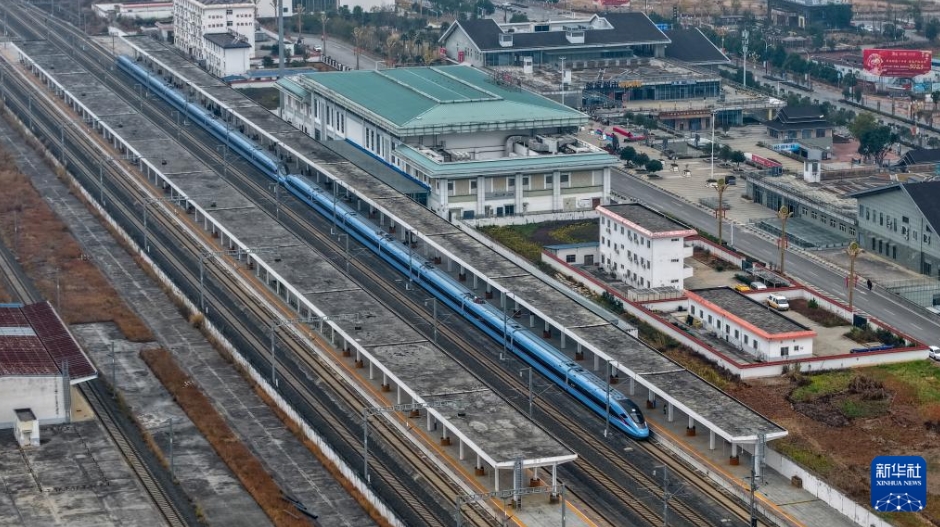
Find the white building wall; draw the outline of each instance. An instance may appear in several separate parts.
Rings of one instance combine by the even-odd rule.
[[[472,41],[461,28],[456,28],[448,37],[444,43],[447,56],[450,60],[458,61],[460,51],[464,51],[463,63],[479,67],[483,67],[483,55],[476,51]]]
[[[206,61],[207,69],[213,74],[220,77],[225,77],[231,75],[241,75],[248,71],[250,67],[250,55],[251,49],[245,48],[226,49],[206,40]]]
[[[197,60],[207,60],[207,41],[203,38],[205,34],[235,32],[245,36],[250,47],[250,57],[254,57],[255,37],[255,5],[251,1],[222,4],[205,5],[196,0],[175,0],[173,6],[174,30],[174,45]]]
[[[726,315],[701,304],[693,299],[690,303],[690,314],[695,318],[701,320],[704,328],[715,333],[719,337],[738,349],[763,360],[771,361],[783,358],[791,358],[811,356],[813,348],[813,337],[809,336],[800,338],[770,339],[760,335]]]
[[[49,376],[37,377],[27,377],[0,377],[0,429],[12,429],[16,420],[14,409],[30,408],[39,421],[41,425],[54,424],[66,421],[65,410],[65,404],[62,392],[63,388],[63,382],[62,377]]]
[[[600,253],[603,267],[610,272],[615,272],[618,278],[630,285],[638,288],[665,287],[683,288],[683,280],[691,274],[685,269],[684,260],[687,252],[683,237],[653,238],[632,228],[627,224],[604,215],[600,216]]]

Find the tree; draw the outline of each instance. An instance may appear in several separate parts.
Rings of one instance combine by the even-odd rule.
[[[865,112],[858,115],[852,123],[848,125],[848,129],[854,137],[860,140],[863,134],[876,128],[879,126],[873,114]]]
[[[731,155],[731,161],[736,164],[742,163],[746,160],[745,153],[739,150],[734,150]]]
[[[892,145],[898,141],[898,137],[888,126],[878,126],[873,129],[865,131],[859,138],[860,144],[857,152],[865,156],[873,158],[878,166],[882,166],[885,157]]]
[[[631,146],[626,146],[620,150],[619,156],[621,160],[627,161],[631,161],[635,159],[637,155],[637,152],[635,148]]]
[[[523,13],[514,13],[508,22],[513,23],[519,23],[528,22],[529,20],[527,16]]]
[[[822,33],[817,33],[812,36],[812,46],[815,51],[819,51],[825,44],[825,39]]]
[[[837,46],[837,42],[832,38],[830,38],[826,40],[826,45],[831,53],[835,51]]]
[[[722,144],[720,148],[717,153],[717,157],[722,160],[727,162],[731,158],[732,154],[732,150],[730,146],[726,144]]]
[[[926,25],[924,28],[924,37],[931,41],[934,41],[940,33],[940,21],[936,18],[932,18]]]
[[[645,166],[650,160],[649,156],[644,153],[639,153],[634,157],[633,161],[636,166]]]
[[[653,159],[648,161],[645,165],[646,170],[650,173],[654,173],[660,171],[664,168],[661,161]]]
[[[266,55],[262,57],[262,64],[264,68],[270,68],[274,66],[274,62],[273,58],[269,55]]]

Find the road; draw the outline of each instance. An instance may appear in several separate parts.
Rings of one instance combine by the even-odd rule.
[[[344,41],[332,38],[331,39],[328,33],[325,45],[320,34],[303,33],[302,37],[305,44],[315,46],[322,46],[325,50],[327,56],[331,57],[338,62],[347,66],[353,69],[356,67],[356,59],[355,46]],[[359,60],[360,69],[375,69],[377,63],[384,63],[384,62],[364,53],[360,53]],[[296,31],[291,34],[296,36]]]
[[[921,308],[914,308],[896,296],[876,286],[872,292],[864,288],[856,288],[854,296],[855,307],[889,324],[898,330],[926,344],[940,344],[940,319]],[[614,171],[611,184],[614,191],[633,197],[660,210],[668,211],[674,217],[692,226],[713,234],[718,230],[713,214],[684,201],[642,180],[618,171]],[[800,252],[788,250],[786,263],[788,274],[806,284],[811,284],[833,297],[847,302],[847,290],[844,286],[847,273],[835,270]],[[776,262],[779,254],[776,244],[746,229],[738,228],[734,230],[734,248],[764,262]]]

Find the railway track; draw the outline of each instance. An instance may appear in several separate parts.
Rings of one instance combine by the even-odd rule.
[[[603,490],[619,497],[625,506],[650,523],[661,523],[661,518],[648,506],[624,490],[624,485],[617,482],[624,476],[636,481],[638,487],[656,488],[657,484],[640,469],[626,462],[619,463],[616,471],[587,462],[578,461],[578,468],[599,484]],[[747,511],[734,500],[717,490],[696,473],[657,448],[650,445],[639,446],[661,462],[668,464],[675,473],[695,483],[695,487],[740,518],[749,518]],[[595,430],[591,430],[573,419],[556,418],[554,424],[579,432],[579,441],[582,445],[586,443],[600,456],[607,459],[623,459],[623,454],[597,439]],[[334,240],[318,232],[294,211],[282,207],[281,214],[288,210],[295,227],[300,226],[305,237],[316,237],[320,244],[325,244],[333,254],[333,259],[341,259],[343,251]],[[691,525],[699,526],[714,525],[707,518],[681,500],[672,500],[671,508]],[[480,363],[514,390],[525,390],[518,378],[506,372],[504,366],[491,360]],[[370,267],[353,260],[353,264],[361,275],[368,277],[373,284],[379,284],[387,291],[395,290],[393,286]],[[465,338],[445,328],[441,333],[468,355],[476,353]],[[402,300],[402,304],[422,319],[423,323],[429,325],[430,321],[426,308],[412,300]],[[200,140],[187,131],[191,141],[204,157],[215,159],[219,157],[218,152],[203,145]],[[163,127],[170,125],[170,130],[176,130],[165,113],[151,111],[149,117],[156,122],[163,121]],[[253,191],[258,196],[265,196],[265,189],[260,187],[245,174],[238,174],[244,184],[255,187]],[[540,400],[539,405],[545,415],[559,415],[563,413]],[[465,357],[457,359],[467,366],[469,360]],[[229,174],[241,171],[230,169]]]
[[[415,492],[413,482],[407,476],[417,474],[455,495],[455,488],[440,475],[420,465],[412,466],[405,470],[399,466],[393,467],[383,463],[374,452],[370,468],[374,480],[386,481],[388,487],[396,489],[403,501],[416,512],[415,517],[420,520],[408,525],[444,525],[440,512],[432,513],[427,505],[428,497]],[[282,362],[279,373],[294,385],[302,386],[302,381],[290,372],[305,371],[317,374],[318,381],[328,384],[338,393],[362,406],[353,390],[338,381],[333,371],[316,361],[296,342],[288,341],[298,357],[303,357],[304,370]],[[242,285],[234,283],[230,276],[223,275],[218,277],[221,283],[229,286],[230,290],[239,294],[232,298],[217,298],[216,304],[220,306],[243,306],[250,308],[248,313],[262,323],[260,327],[269,327],[271,314],[261,308],[259,300],[244,293]],[[380,422],[372,426],[377,436],[385,435],[400,459],[420,459],[410,447],[410,440],[397,436],[391,428],[383,426]],[[348,429],[349,415],[344,415],[328,416],[329,428],[339,433],[346,444],[354,451],[359,448],[358,429],[354,432]],[[95,173],[86,161],[66,151],[66,159],[72,168],[86,174]],[[220,307],[214,311],[225,313],[226,327],[235,328],[242,326],[234,312]],[[261,350],[267,349],[267,343],[258,335],[240,332],[242,338]],[[192,260],[187,266],[176,260],[176,267],[187,269],[186,277],[192,285],[199,283]],[[143,228],[133,212],[121,205],[125,216],[138,230]],[[467,519],[470,524],[487,525],[487,521],[478,513],[471,511]],[[34,118],[34,123],[44,130],[46,136],[55,138],[58,134]],[[199,255],[201,248],[190,242],[181,245],[192,254]],[[125,191],[138,200],[144,197],[139,188],[126,188]],[[107,195],[112,206],[116,203],[114,192],[108,189]],[[120,181],[121,177],[110,173],[109,182]],[[312,406],[320,406],[325,402],[311,400],[307,401]],[[150,244],[154,249],[165,251],[165,245]],[[75,140],[70,129],[67,135],[70,143]],[[38,104],[35,98],[31,104],[34,110]],[[175,225],[170,225],[170,230],[179,230]],[[20,101],[20,111],[26,110]],[[433,504],[442,500],[430,500]],[[152,239],[157,237],[151,232]]]
[[[79,390],[91,406],[99,421],[140,483],[159,513],[170,527],[187,527],[189,524],[173,502],[162,484],[158,481],[150,467],[144,460],[140,449],[134,444],[125,428],[118,426],[113,403],[109,403],[99,383],[92,381],[79,385]],[[43,300],[22,271],[9,250],[4,247],[0,250],[0,269],[11,288],[10,294],[21,303],[35,303]]]

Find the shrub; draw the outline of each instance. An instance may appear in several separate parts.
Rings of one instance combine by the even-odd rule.
[[[818,309],[819,306],[817,300],[814,298],[809,300],[808,304],[808,308],[813,309]]]

